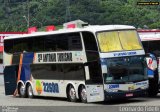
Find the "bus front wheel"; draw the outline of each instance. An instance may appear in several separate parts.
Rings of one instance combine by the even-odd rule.
[[[72,102],[76,102],[77,98],[76,97],[76,93],[75,88],[71,85],[70,85],[67,92],[67,96],[68,100]]]
[[[33,92],[32,86],[29,84],[28,83],[27,90],[27,94],[28,98],[33,98],[34,97]]]
[[[86,103],[87,101],[87,94],[85,86],[84,85],[80,87],[80,98],[81,102]]]

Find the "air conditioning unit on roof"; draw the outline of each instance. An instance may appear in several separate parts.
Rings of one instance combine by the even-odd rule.
[[[76,20],[74,21],[68,22],[63,24],[63,28],[65,29],[76,28],[83,28],[84,26],[88,26],[88,23],[81,20]]]

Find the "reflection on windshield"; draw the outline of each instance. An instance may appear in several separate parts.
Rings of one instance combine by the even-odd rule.
[[[130,50],[135,50],[142,49],[142,45],[140,43],[138,39],[137,32],[133,30],[126,30],[124,31],[115,31],[103,32],[97,33],[98,40],[101,53],[102,52],[108,52],[115,51]]]
[[[106,74],[105,75],[105,82],[108,83],[118,83],[133,82],[147,79],[147,73],[146,73],[147,71],[144,64],[144,57],[142,56],[136,56],[136,57],[114,58],[109,59],[105,59],[106,64],[107,64],[108,69],[108,73]]]

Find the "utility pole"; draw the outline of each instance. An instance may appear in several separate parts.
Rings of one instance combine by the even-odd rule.
[[[71,21],[70,8],[70,0],[66,0],[66,11],[65,22]]]
[[[27,23],[27,28],[31,27],[30,26],[30,13],[29,0],[26,1],[26,3],[27,13],[28,14],[23,16]]]
[[[28,18],[27,21],[28,19],[27,24],[28,29],[30,26],[30,9],[29,4],[29,0],[27,0],[27,14]]]

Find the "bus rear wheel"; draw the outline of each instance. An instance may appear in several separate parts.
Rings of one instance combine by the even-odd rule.
[[[87,94],[85,86],[81,86],[80,89],[80,98],[81,102],[86,103],[87,101]]]
[[[23,98],[27,97],[26,96],[25,86],[22,85],[24,84],[20,84],[18,88],[19,93],[18,91],[20,97]]]
[[[67,95],[68,100],[72,102],[76,102],[77,100],[76,96],[76,92],[73,86],[71,85],[70,85],[68,90]]]
[[[29,84],[27,87],[27,94],[28,98],[33,98],[34,97],[33,92],[32,86]]]

